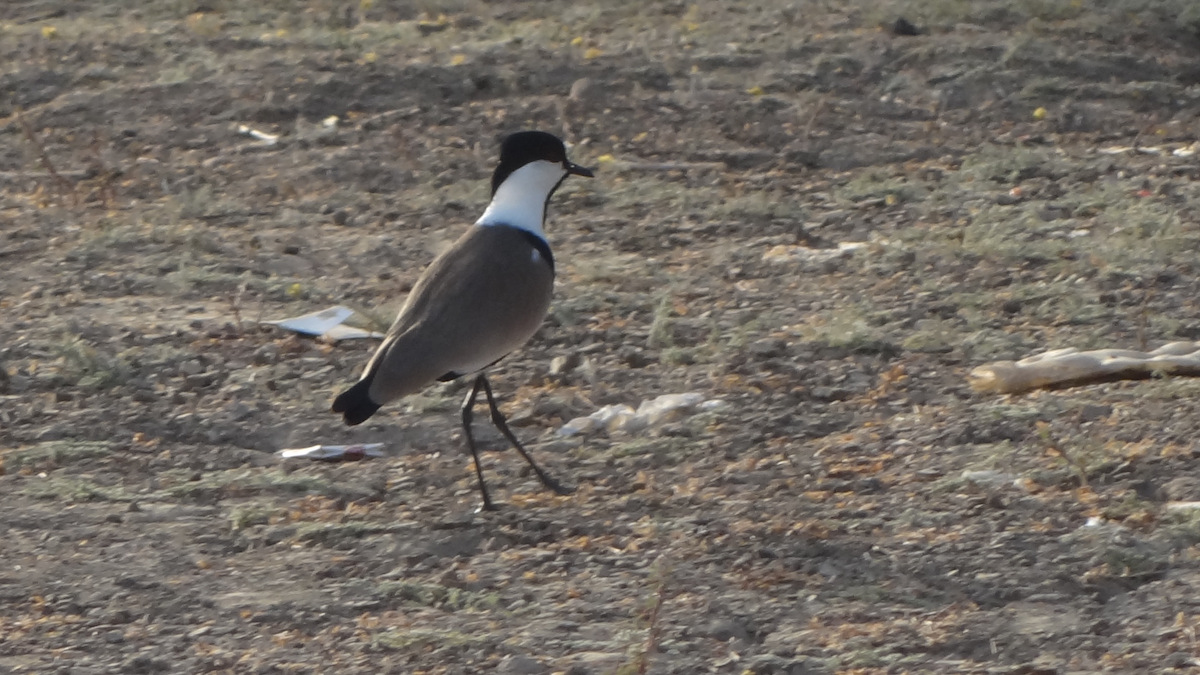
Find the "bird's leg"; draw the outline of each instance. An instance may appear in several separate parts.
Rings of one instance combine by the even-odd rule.
[[[492,501],[485,484],[480,461],[472,431],[473,408],[478,394],[481,388],[487,388],[487,382],[481,374],[475,380],[473,385],[464,400],[461,409],[463,427],[468,447],[473,458],[475,470],[483,502],[480,510],[487,511],[494,511],[498,510],[496,506]],[[491,397],[489,388],[489,402]]]
[[[486,396],[491,416],[491,420],[496,427],[522,456],[534,471],[544,486],[561,495],[567,495],[574,492],[574,488],[563,486],[551,477],[541,468],[535,462],[522,446],[508,426],[505,418],[498,407],[491,388],[485,376],[481,374],[476,380],[476,390],[481,385]]]

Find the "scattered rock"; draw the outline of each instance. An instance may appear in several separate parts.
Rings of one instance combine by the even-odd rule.
[[[740,642],[748,641],[750,634],[742,623],[732,619],[722,618],[711,621],[705,629],[705,633],[714,639],[723,642],[733,639]]]
[[[507,416],[507,421],[510,427],[526,427],[536,425],[538,422],[534,415],[534,411],[532,407],[524,407],[514,411]]]
[[[540,396],[534,403],[531,412],[533,416],[546,419],[567,419],[573,414],[573,407],[570,402],[562,396],[556,395]]]
[[[666,394],[642,402],[636,410],[625,404],[608,405],[585,417],[573,418],[557,431],[558,436],[568,437],[603,429],[611,433],[635,434],[683,419],[698,410],[708,411],[721,409],[729,404],[719,399],[705,401],[703,394],[694,392],[679,394]]]
[[[255,365],[267,365],[272,364],[278,361],[281,353],[280,347],[274,343],[267,343],[255,350],[252,358]]]
[[[565,666],[568,675],[598,675],[604,673],[609,673],[626,661],[625,653],[615,652],[584,651],[575,653],[558,660],[562,665],[556,666],[561,668]]]
[[[273,546],[296,536],[298,527],[285,525],[286,526],[274,526],[267,529],[264,533],[262,539],[263,543],[268,546]]]
[[[762,654],[750,658],[746,661],[744,673],[748,672],[754,675],[816,675],[824,672],[813,667],[808,659],[802,659],[798,660],[785,658],[771,654]]]
[[[186,377],[181,388],[182,391],[189,392],[206,387],[211,383],[211,379],[208,375],[202,374],[193,374]]]
[[[851,396],[851,392],[843,388],[823,386],[813,387],[811,394],[812,398],[819,401],[831,402],[834,401],[843,401],[847,399]]]
[[[1175,477],[1164,484],[1162,490],[1167,499],[1174,501],[1187,502],[1200,501],[1200,478],[1185,475]]]
[[[894,35],[901,36],[919,36],[921,32],[919,28],[903,17],[899,17],[891,24],[891,30]]]
[[[430,545],[427,550],[429,554],[442,558],[453,558],[472,555],[478,551],[483,541],[483,535],[478,529],[473,529],[454,533]]]
[[[423,37],[447,30],[451,27],[451,23],[443,17],[440,21],[421,21],[417,23],[417,28]]]
[[[1076,22],[1039,22],[1030,40],[1021,3],[975,3],[932,28],[891,13],[880,35],[861,35],[862,17],[838,5],[791,0],[764,8],[682,2],[573,6],[575,25],[638,22],[634,45],[590,31],[557,31],[561,12],[532,3],[322,3],[310,16],[200,34],[239,17],[215,0],[191,2],[165,34],[120,30],[131,4],[13,2],[22,38],[0,48],[13,62],[0,76],[0,119],[23,107],[33,134],[11,118],[0,182],[12,187],[0,225],[0,503],[0,666],[49,673],[259,672],[404,673],[423,668],[456,672],[599,675],[634,669],[658,580],[666,593],[648,673],[790,675],[847,672],[1059,671],[1191,669],[1200,487],[1195,383],[1180,376],[989,401],[963,387],[960,374],[986,360],[1093,341],[1136,348],[1141,320],[1151,339],[1200,339],[1193,249],[1200,156],[1194,143],[1198,53],[1154,12],[1089,3],[1082,39]],[[576,161],[601,167],[601,179],[567,183],[550,205],[562,254],[557,319],[497,370],[497,390],[537,463],[579,492],[563,499],[547,491],[480,413],[481,467],[502,511],[479,515],[476,479],[454,408],[463,382],[431,388],[427,415],[393,404],[352,429],[327,407],[379,344],[371,339],[333,343],[249,326],[256,316],[301,314],[337,301],[388,315],[445,241],[479,214],[500,133],[530,124],[562,132]],[[274,460],[285,439],[324,444],[389,443],[387,460],[340,464]],[[541,427],[610,405],[618,434],[561,438]],[[727,412],[659,405],[660,424],[638,405],[670,391],[724,397]],[[655,305],[667,295],[672,349],[646,348]],[[243,122],[280,137],[274,148],[239,154]],[[84,455],[55,438],[107,442],[104,454]],[[429,38],[361,42],[379,28]],[[65,183],[37,159],[42,144]],[[124,376],[97,384],[110,364]],[[93,350],[62,350],[76,337]]]
[[[788,341],[781,339],[768,338],[755,341],[748,346],[748,351],[754,358],[763,359],[785,356],[788,352]]]
[[[137,675],[166,672],[170,671],[172,666],[169,661],[144,654],[140,654],[127,659],[122,665],[121,672]]]
[[[1093,421],[1106,418],[1112,415],[1113,411],[1113,407],[1109,405],[1086,404],[1080,411],[1079,416],[1080,421],[1085,422]]]
[[[655,359],[651,356],[643,349],[630,345],[624,345],[618,351],[618,356],[622,362],[632,368],[643,368],[655,362]]]
[[[228,417],[229,421],[236,422],[242,421],[252,416],[254,411],[244,402],[237,400],[233,400],[224,407],[223,411]]]
[[[969,482],[988,487],[1000,487],[1010,485],[1018,478],[1015,475],[999,471],[989,470],[967,470],[962,472],[962,477]]]
[[[578,367],[581,362],[581,358],[576,352],[566,356],[559,356],[555,357],[551,360],[549,372],[551,376],[562,376],[568,374]]]
[[[506,675],[538,675],[542,673],[548,672],[548,668],[529,656],[521,655],[511,655],[503,659],[497,668],[497,672]]]
[[[36,441],[43,442],[58,440],[68,437],[70,432],[68,426],[60,424],[54,424],[39,431],[36,437]]]
[[[600,89],[596,85],[594,81],[589,78],[580,78],[572,84],[568,97],[570,101],[582,104],[589,104],[593,102],[599,93]]]
[[[483,25],[483,19],[476,15],[472,14],[464,14],[458,16],[453,19],[453,24],[456,29],[463,30],[467,30],[477,28]]]
[[[803,629],[794,625],[789,625],[778,628],[765,636],[762,643],[762,648],[773,654],[785,657],[790,657],[794,655],[798,648],[802,648],[805,641]]]

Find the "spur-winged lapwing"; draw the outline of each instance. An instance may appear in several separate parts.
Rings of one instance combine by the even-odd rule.
[[[368,363],[359,382],[335,398],[331,411],[343,414],[346,425],[359,425],[385,404],[418,391],[432,383],[473,375],[475,380],[461,406],[462,422],[467,443],[472,456],[485,511],[495,509],[485,484],[471,427],[474,404],[481,389],[486,397],[493,423],[532,468],[543,484],[560,495],[572,492],[545,473],[531,458],[508,427],[483,371],[529,340],[541,324],[550,306],[554,277],[554,259],[543,229],[550,198],[568,175],[593,176],[593,172],[568,160],[563,142],[552,134],[527,130],[508,136],[502,144],[499,163],[492,176],[492,199],[480,219],[445,252],[436,258],[418,280],[382,344]]]

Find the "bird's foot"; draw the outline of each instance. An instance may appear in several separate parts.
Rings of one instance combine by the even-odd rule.
[[[475,511],[477,513],[492,513],[499,512],[500,508],[489,499],[483,502]]]

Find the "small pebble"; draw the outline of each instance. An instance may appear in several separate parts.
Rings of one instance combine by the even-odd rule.
[[[547,668],[533,658],[522,655],[512,655],[502,660],[497,669],[497,672],[508,675],[537,675],[547,672]]]
[[[574,370],[579,364],[581,360],[578,354],[572,353],[571,355],[554,357],[551,361],[550,366],[550,375],[563,375],[568,374]]]
[[[916,36],[920,34],[919,28],[903,17],[898,17],[891,27],[893,34],[900,36]]]

